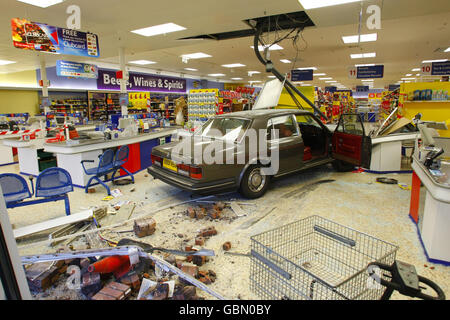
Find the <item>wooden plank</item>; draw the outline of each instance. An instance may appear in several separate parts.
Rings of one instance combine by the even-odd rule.
[[[51,229],[68,224],[74,223],[92,218],[93,210],[89,209],[90,210],[83,211],[75,214],[50,220],[36,224],[27,226],[13,230],[14,236],[16,239],[32,234]]]

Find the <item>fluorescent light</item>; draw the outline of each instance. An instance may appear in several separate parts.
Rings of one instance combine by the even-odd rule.
[[[233,80],[243,80],[243,78],[230,78]]]
[[[142,65],[154,64],[157,62],[146,60],[136,60],[134,61],[130,61],[127,63]]]
[[[370,34],[363,34],[361,35],[343,36],[342,39],[345,44],[354,43],[358,43],[358,38],[360,42],[369,42],[376,41],[377,39],[377,33],[372,33]]]
[[[415,80],[415,78],[401,78],[401,80]]]
[[[450,47],[449,47],[443,52],[450,52]]]
[[[228,64],[222,65],[222,67],[231,68],[242,67],[246,66],[244,64],[236,63],[234,64]]]
[[[332,81],[324,81],[327,83],[336,83],[338,82],[334,80]]]
[[[184,70],[191,71],[198,71],[198,69],[190,68],[184,68]]]
[[[421,69],[419,68],[413,68],[415,69],[410,70],[414,72],[421,71]]]
[[[282,50],[283,48],[277,44],[273,45],[269,47],[269,51],[278,50]],[[258,47],[259,52],[260,51],[264,51],[265,48],[269,46],[267,45],[264,46],[260,45]],[[254,49],[254,46],[251,46],[252,49]]]
[[[148,37],[163,34],[179,31],[187,29],[181,26],[180,26],[173,23],[165,23],[167,24],[163,24],[149,27],[135,30],[131,31],[131,32],[144,36]]]
[[[214,77],[218,77],[225,76],[225,74],[217,73],[215,74],[208,74],[208,76]]]
[[[0,60],[0,65],[6,65],[16,63],[15,61],[4,60]]]
[[[321,80],[332,80],[332,77],[325,77],[323,78],[318,78]]]
[[[266,76],[269,78],[276,78],[276,76]]]
[[[408,77],[412,76],[412,74],[407,74],[404,76]]]
[[[421,62],[424,63],[428,63],[441,62],[445,62],[449,60],[447,59],[439,59],[437,60],[426,60]]]
[[[46,8],[53,5],[63,2],[65,0],[17,0],[17,1],[29,4],[43,8]]]
[[[258,74],[261,72],[257,71],[249,71],[248,73],[250,76],[254,74]]]
[[[355,2],[359,2],[361,0],[299,0],[300,4],[302,5],[305,10],[319,8],[323,7],[339,5],[349,3]]]
[[[182,55],[181,57],[189,59],[196,59],[212,57],[213,56],[200,52],[196,52],[198,53],[186,54]]]
[[[318,70],[317,69],[316,67],[303,67],[301,68],[297,68],[297,70],[312,70],[310,69],[314,70]]]
[[[420,74],[416,74],[416,76],[420,77],[422,75]]]
[[[355,67],[364,67],[375,66],[375,64],[356,64]]]
[[[286,59],[282,59],[280,61],[283,63],[287,63],[285,64],[291,63],[291,61]]]
[[[371,79],[366,79],[368,80],[360,80],[363,82],[372,82],[375,80]]]
[[[313,76],[324,76],[327,74],[325,73],[315,73],[317,74],[313,74]]]
[[[365,53],[361,54],[352,54],[350,55],[352,59],[367,58],[371,58],[376,57],[376,53]]]
[[[254,81],[249,81],[249,83],[259,83],[263,81],[256,80]]]

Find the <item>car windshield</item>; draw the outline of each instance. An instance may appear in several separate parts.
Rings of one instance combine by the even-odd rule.
[[[250,124],[250,120],[246,119],[232,118],[214,118],[207,121],[196,134],[208,138],[219,139],[233,142],[238,141],[242,138]]]

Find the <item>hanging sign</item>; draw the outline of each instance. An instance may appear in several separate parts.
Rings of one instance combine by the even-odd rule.
[[[377,65],[375,66],[353,67],[349,67],[348,72],[349,78],[354,79],[366,79],[379,78],[383,78],[384,74],[384,65]]]
[[[394,91],[400,88],[400,85],[398,85],[390,84],[388,88],[388,91]]]
[[[435,76],[446,75],[450,75],[450,61],[447,61],[443,62],[438,62],[428,63],[422,64],[422,75],[430,75]]]
[[[365,92],[369,91],[369,86],[356,86],[356,92]]]
[[[296,70],[291,70],[291,80],[292,82],[305,81],[312,81],[313,79],[313,69],[302,70],[294,69]]]
[[[56,70],[57,76],[71,77],[82,78],[87,78],[94,79],[98,78],[98,70],[97,66],[90,64],[81,63],[61,60],[58,60],[56,64]]]
[[[186,79],[167,77],[156,75],[129,72],[129,79],[126,81],[127,85],[127,89],[131,91],[163,92],[186,93]],[[116,78],[116,71],[99,69],[99,76],[97,80],[97,89],[102,90],[120,90],[120,83],[121,79]]]
[[[13,43],[14,47],[21,49],[59,54],[64,54],[91,57],[99,57],[99,47],[97,35],[80,31],[52,26],[42,23],[32,22],[25,19],[13,18],[11,22]]]

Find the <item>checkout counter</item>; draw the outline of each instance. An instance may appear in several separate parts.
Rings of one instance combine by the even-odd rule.
[[[421,147],[416,140],[416,151],[413,156],[412,168],[413,170],[410,206],[410,217],[417,226],[418,234],[424,248],[425,254],[430,262],[439,263],[446,265],[450,265],[450,138],[438,137],[432,137],[432,148],[426,143]],[[424,142],[428,139],[425,136]]]
[[[132,173],[143,170],[151,165],[151,150],[156,146],[170,142],[172,134],[176,133],[177,128],[173,127],[167,128],[156,128],[147,133],[139,133],[134,136],[105,140],[104,138],[83,140],[70,140],[79,142],[75,143],[67,141],[49,143],[43,143],[44,151],[56,154],[58,167],[62,168],[68,171],[72,178],[73,185],[84,189],[90,177],[85,174],[81,164],[81,160],[95,160],[89,167],[98,167],[99,157],[106,149],[119,147],[125,145],[129,145],[129,161],[123,166]]]

